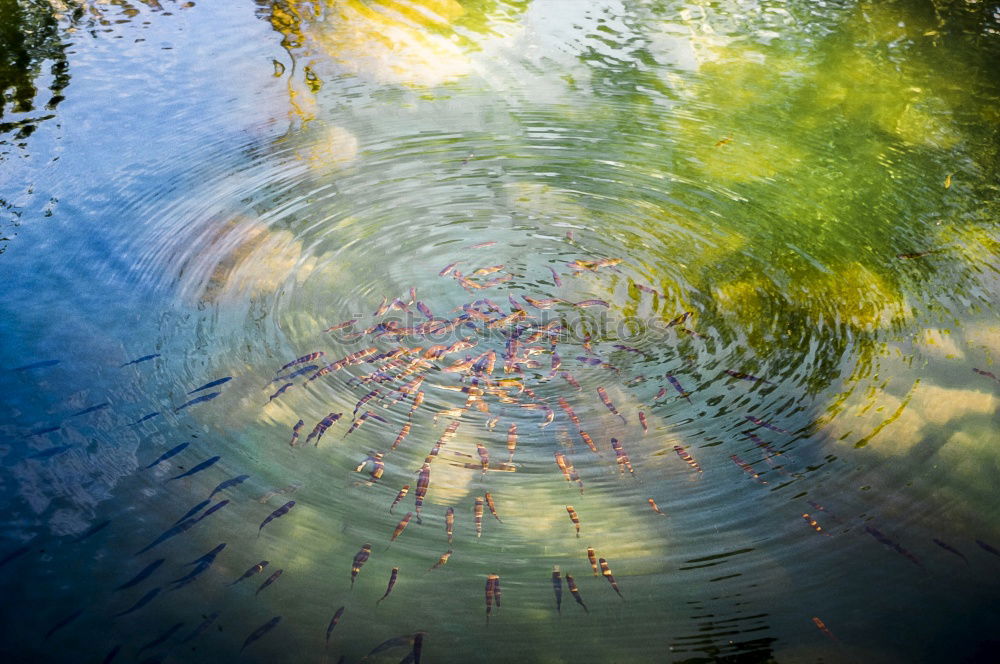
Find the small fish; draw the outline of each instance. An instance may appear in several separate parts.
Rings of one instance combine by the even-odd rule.
[[[580,384],[572,375],[567,372],[560,372],[561,377],[578,390],[581,390],[582,388]]]
[[[741,372],[725,369],[725,373],[735,378],[752,382],[759,382],[772,385],[775,384],[762,378]]]
[[[357,322],[357,319],[351,319],[332,326],[322,332],[327,333],[340,330],[348,327],[352,325]]]
[[[369,559],[371,552],[371,545],[366,542],[354,557],[351,570],[351,586],[352,590],[356,578],[365,562]]]
[[[330,426],[341,418],[342,413],[335,413],[331,412],[317,424],[307,438],[305,442],[306,446],[313,438],[317,438],[315,444],[318,448],[318,444],[323,435]]]
[[[395,498],[391,505],[389,509],[389,513],[392,514],[392,511],[398,503],[402,501],[407,494],[409,489],[409,485],[404,485]]]
[[[550,309],[555,304],[564,301],[558,298],[537,299],[529,296],[522,296],[523,299],[530,305],[536,308],[544,310]]]
[[[412,418],[413,415],[419,407],[423,402],[424,398],[424,391],[417,391],[414,396],[411,407],[408,413],[408,418]]]
[[[483,268],[478,269],[473,272],[474,275],[487,275],[492,274],[501,270],[506,266],[502,264],[489,267]]]
[[[304,426],[304,421],[300,418],[293,427],[292,437],[289,443],[291,447],[294,447],[299,437],[301,428]]]
[[[616,456],[616,461],[619,467],[621,475],[626,470],[628,470],[631,476],[635,477],[635,473],[628,456],[623,447],[622,443],[616,438],[611,438],[610,444]]]
[[[644,436],[647,433],[649,429],[646,416],[643,411],[638,411],[638,418],[643,429]]]
[[[389,303],[387,298],[384,296],[382,302],[379,306],[375,312],[373,312],[372,316],[377,318],[383,315],[388,311],[389,307]]]
[[[468,248],[475,249],[484,248],[496,245],[498,243],[495,241],[488,241],[473,245]],[[472,156],[474,155],[469,155]]]
[[[829,533],[826,533],[816,520],[811,517],[808,513],[803,513],[802,517],[811,528],[817,533],[825,536],[829,536]]]
[[[995,381],[1000,382],[1000,378],[999,378],[993,373],[989,371],[983,370],[976,368],[971,369],[976,373],[990,378]]]
[[[285,370],[298,364],[304,364],[324,356],[326,352],[319,350],[304,356],[298,357],[276,371],[275,373],[280,373]]]
[[[255,592],[255,596],[259,594],[260,592],[273,583],[283,574],[283,569],[278,569],[265,580],[259,587]]]
[[[352,425],[344,435],[344,438],[359,428],[370,418],[386,424],[388,420],[386,420],[372,411],[369,410],[364,413],[354,421]]]
[[[240,475],[224,481],[217,485],[209,495],[209,500],[218,493],[226,489],[240,484],[249,479],[250,475]]]
[[[526,312],[522,305],[515,300],[513,295],[509,295],[508,298],[511,309],[514,311]]]
[[[261,572],[266,567],[270,564],[268,560],[262,560],[245,571],[241,576],[228,585],[235,585],[246,579],[247,579]]]
[[[721,147],[731,142],[734,139],[731,137],[724,137],[716,142],[714,146],[715,148]]]
[[[968,564],[968,561],[964,554],[949,545],[941,540],[933,537],[932,541],[939,546],[945,550],[950,552],[960,557]]]
[[[82,542],[106,528],[112,522],[109,520],[105,520],[93,525],[76,538],[71,541],[75,544]]]
[[[146,650],[153,648],[165,642],[185,625],[181,622],[175,624],[158,637],[140,647],[137,651],[137,656],[142,654]]]
[[[607,308],[611,307],[607,301],[599,299],[590,299],[575,303],[574,306],[581,308],[586,308],[596,306],[601,306]]]
[[[188,395],[223,384],[233,379],[230,375],[210,382],[203,385],[189,392],[188,391]]]
[[[612,267],[621,263],[623,259],[613,258],[606,258],[595,261],[575,260],[568,263],[569,267],[576,271],[580,271],[584,270],[595,271],[602,267]]]
[[[563,453],[557,450],[554,454],[554,459],[564,476],[567,482],[572,481],[568,463]]]
[[[659,291],[649,286],[644,285],[636,283],[635,287],[640,291],[649,293],[661,298],[665,298],[665,295]]]
[[[505,282],[509,281],[514,277],[510,273],[502,276],[491,279],[485,282],[482,286],[482,288],[490,288]]]
[[[192,561],[184,564],[186,566],[197,566],[206,563],[213,563],[219,553],[226,548],[226,543],[221,543],[215,547],[215,548]]]
[[[791,432],[781,428],[762,420],[750,415],[746,415],[745,419],[757,425],[779,433],[790,434]]]
[[[208,394],[200,396],[188,401],[180,406],[174,409],[174,412],[178,412],[191,406],[209,401],[219,396],[222,392],[213,392]]]
[[[675,444],[674,449],[678,456],[699,473],[703,472],[700,466],[694,458],[682,447]]]
[[[568,572],[566,575],[566,583],[571,594],[579,605],[589,614],[589,610],[583,602],[577,586],[572,576]]]
[[[61,446],[57,446],[31,454],[23,458],[26,459],[38,459],[38,460],[50,458],[63,453],[73,448],[73,445],[63,445]]]
[[[497,601],[497,606],[499,609],[499,601],[496,599],[499,591],[499,576],[496,574],[489,574],[487,578],[485,589],[486,615],[487,626],[489,623],[489,619],[492,613],[494,601]]]
[[[166,560],[162,558],[154,561],[141,570],[141,571],[128,581],[115,588],[113,592],[126,589],[137,585],[146,579],[156,571]]]
[[[898,259],[916,259],[942,252],[945,250],[943,249],[935,249],[933,250],[929,250],[917,252],[901,253],[897,254],[896,257]]]
[[[58,365],[61,360],[45,360],[22,366],[11,369],[11,371],[18,372],[23,372]]]
[[[189,635],[180,641],[180,643],[186,643],[195,639],[206,631],[218,618],[220,614],[219,612],[213,612],[213,613],[203,617],[204,619]]]
[[[59,630],[73,622],[83,614],[84,609],[79,609],[55,624],[46,634],[44,638],[47,640],[49,638]]]
[[[874,537],[878,541],[884,545],[889,547],[915,564],[922,567],[922,564],[916,556],[904,548],[898,543],[893,540],[874,527],[866,526],[865,531]],[[996,553],[1000,556],[1000,551]]]
[[[25,435],[25,437],[39,436],[58,431],[61,429],[61,426],[53,426],[51,427],[41,428],[32,431]]]
[[[781,456],[783,453],[775,448],[770,444],[766,442],[759,437],[752,433],[742,434],[753,441],[757,447],[763,449],[773,456]]]
[[[295,506],[296,501],[289,501],[274,511],[260,524],[258,532],[258,538],[263,527],[265,526],[273,520],[281,517],[288,513],[291,508]]]
[[[32,542],[29,542],[4,556],[2,560],[0,560],[0,567],[1,567],[29,552],[32,547]]]
[[[761,479],[758,473],[754,470],[752,466],[734,454],[730,457],[736,465],[737,465],[752,477],[762,484],[767,485],[766,481]]]
[[[425,316],[429,320],[433,320],[434,317],[433,314],[429,308],[425,303],[421,301],[416,301],[416,307],[421,314]]]
[[[211,502],[210,498],[197,504],[190,509],[181,517],[175,521],[173,525],[176,525],[181,522],[191,517],[198,512],[205,508]]]
[[[390,544],[395,541],[398,536],[404,531],[408,524],[412,516],[412,512],[407,512],[406,514],[396,526],[390,540]],[[388,545],[386,548],[388,549]]]
[[[617,410],[603,387],[597,387],[597,391],[600,398],[603,403],[611,413],[618,416],[622,419],[623,423],[627,425],[627,421]]]
[[[556,599],[557,613],[561,613],[562,589],[562,580],[560,570],[558,565],[553,566],[552,578],[552,582]]]
[[[428,571],[434,570],[439,568],[445,565],[448,561],[453,552],[449,548],[449,550],[445,552],[433,566],[428,569]]]
[[[189,470],[183,473],[168,479],[167,482],[191,476],[210,467],[220,460],[221,456],[214,456],[198,464]]]
[[[102,664],[110,664],[117,656],[122,648],[122,644],[117,644],[106,654],[104,659],[102,660]]]
[[[219,502],[207,510],[199,517],[195,520],[196,522],[204,519],[229,504],[230,500],[226,499]]]
[[[593,572],[594,576],[599,576],[598,560],[595,552],[592,547],[588,547],[587,551],[588,559],[592,567]]]
[[[359,409],[381,393],[381,388],[376,388],[361,398],[356,404],[354,408],[353,414],[356,415]]]
[[[269,397],[268,402],[269,403],[284,393],[295,384],[290,382],[283,385],[275,392]]]
[[[452,544],[454,525],[454,507],[448,507],[446,511],[445,520],[445,524],[446,534],[448,538],[448,543]]]
[[[86,408],[68,416],[70,418],[80,416],[101,410],[110,407],[110,402],[105,402],[100,404]]]
[[[552,275],[553,281],[555,286],[559,287],[563,286],[561,280],[557,272],[551,266],[547,266]]]
[[[342,606],[336,611],[331,620],[326,631],[326,638],[325,640],[327,648],[328,646],[331,634],[338,623],[345,610],[346,606]]]
[[[837,638],[833,634],[826,626],[824,622],[820,618],[816,617],[812,617],[811,620],[817,627],[823,633],[834,641],[838,642]]]
[[[502,521],[499,517],[496,510],[495,504],[490,492],[486,492],[485,497],[486,503],[491,513],[496,519],[497,521],[502,523]]]
[[[424,498],[429,487],[430,473],[430,467],[429,463],[425,462],[419,471],[415,496],[415,510],[418,523],[423,523],[420,515]]]
[[[576,530],[576,537],[579,538],[580,536],[580,520],[576,512],[572,506],[567,505],[566,509],[570,518],[574,525]]]
[[[437,275],[442,277],[446,276],[453,271],[453,269],[462,261],[457,261],[444,267]]]
[[[160,354],[150,354],[152,355],[147,355],[125,363],[125,364],[120,365],[120,368],[141,363],[147,361],[157,358],[161,356]]]
[[[691,404],[690,394],[683,388],[678,380],[674,376],[670,374],[666,374],[665,377],[667,381],[671,384],[681,397],[685,398]]]
[[[398,574],[399,568],[397,567],[393,567],[390,574],[390,578],[388,582],[387,588],[384,594],[380,599],[376,601],[376,607],[382,601],[388,597],[392,590],[396,582]]]
[[[164,453],[153,462],[143,469],[149,469],[166,460],[178,454],[188,447],[190,443],[186,442],[178,445]]]
[[[275,616],[266,623],[254,630],[247,638],[244,642],[240,650],[240,654],[248,646],[255,641],[259,639],[274,628],[281,621],[282,617],[280,616]]]
[[[485,477],[489,467],[489,453],[486,447],[482,443],[476,442],[477,453],[480,458],[482,469],[482,475]]]
[[[996,556],[1000,556],[1000,552],[995,548],[989,544],[981,540],[975,539],[976,543],[984,550]]]
[[[653,498],[649,496],[648,500],[649,504],[655,513],[663,516],[667,516],[658,506]]]
[[[120,617],[134,612],[142,608],[152,601],[161,592],[161,587],[157,587],[149,592],[138,600],[134,605],[127,609],[114,615],[114,617]]]
[[[484,499],[478,496],[475,498],[474,511],[474,522],[476,533],[476,537],[480,538],[482,534],[482,522]]]
[[[558,403],[573,424],[578,427],[580,426],[580,420],[566,399],[562,397],[558,397]]]
[[[517,442],[517,427],[516,423],[512,423],[509,428],[507,439],[507,448],[509,455],[508,463],[512,462],[516,450]]]
[[[597,454],[599,452],[594,442],[591,437],[587,432],[582,430],[578,430],[578,434],[591,451]]]
[[[146,415],[131,424],[130,426],[134,426],[160,415],[160,412],[156,411],[158,412],[153,412]]]
[[[608,580],[612,587],[619,596],[624,600],[617,583],[613,575],[605,558],[600,558],[598,562],[603,576]]]
[[[170,582],[174,585],[172,590],[177,590],[191,583],[210,568],[214,562],[214,552],[210,552],[210,554],[206,554],[203,558],[209,558],[198,564],[189,574]]]
[[[614,344],[613,347],[619,350],[636,354],[645,355],[645,353],[641,349],[631,346],[624,345],[620,344]]]
[[[178,524],[173,526],[160,535],[159,537],[134,555],[139,555],[151,549],[169,539],[184,532],[194,526],[198,521],[198,519],[190,518]]]

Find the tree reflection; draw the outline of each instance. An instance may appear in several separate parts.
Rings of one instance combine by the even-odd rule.
[[[10,146],[25,147],[27,139],[41,123],[55,117],[54,110],[64,98],[63,93],[70,80],[66,48],[50,3],[34,0],[0,0],[0,108],[0,160],[10,153]]]

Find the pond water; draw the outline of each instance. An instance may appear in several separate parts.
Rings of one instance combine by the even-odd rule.
[[[1000,6],[986,2],[677,2],[646,0],[358,0],[229,2],[4,0],[0,15],[0,349],[1,651],[9,662],[996,662],[1000,572],[1000,237],[999,233]]]

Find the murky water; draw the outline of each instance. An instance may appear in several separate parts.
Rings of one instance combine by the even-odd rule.
[[[994,662],[1000,550],[998,175],[1000,8],[991,3],[465,1],[43,3],[1,3],[3,107],[0,122],[0,333],[3,638],[5,661],[322,662]],[[352,581],[352,562],[367,543],[371,553]],[[620,596],[588,556],[605,559]],[[318,423],[341,412],[318,441]],[[571,575],[586,611],[565,585]]]

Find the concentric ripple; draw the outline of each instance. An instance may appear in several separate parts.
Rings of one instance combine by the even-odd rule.
[[[96,125],[74,137],[37,188],[63,201],[49,228],[28,224],[10,264],[20,276],[5,304],[3,492],[8,520],[0,564],[8,596],[39,608],[7,619],[8,642],[41,662],[132,657],[140,661],[594,661],[958,661],[976,655],[995,620],[997,384],[996,166],[989,131],[1000,87],[980,61],[996,51],[995,34],[958,8],[934,18],[894,5],[702,4],[404,1],[284,2],[236,8],[184,6],[188,23],[115,28],[152,67],[148,75],[128,70],[107,38],[74,36],[81,89],[129,95],[125,74],[157,91],[170,127],[132,101],[122,116],[95,112],[96,96],[68,97],[58,112]],[[146,33],[187,46],[156,57],[140,45]],[[112,131],[131,112],[140,128],[134,135]]]

